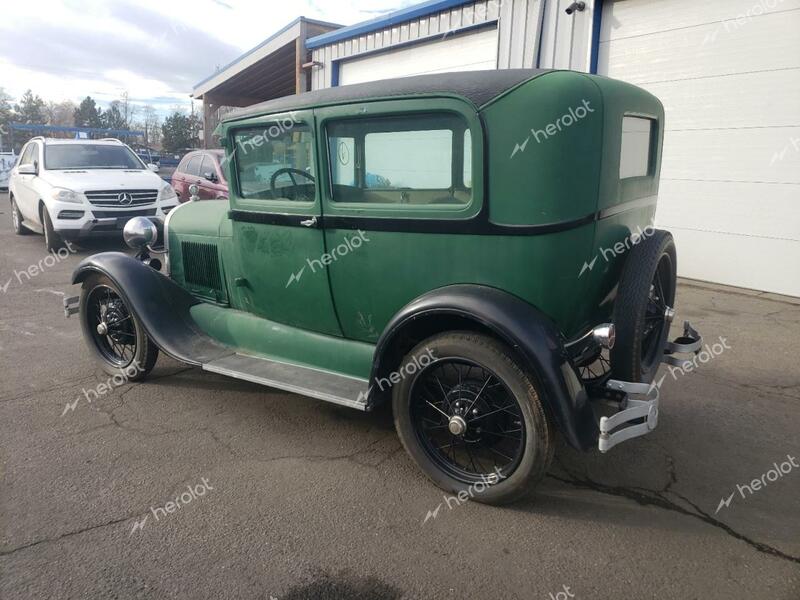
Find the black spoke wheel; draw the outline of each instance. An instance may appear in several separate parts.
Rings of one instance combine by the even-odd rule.
[[[676,253],[674,241],[670,233],[662,230],[655,230],[651,236],[640,241],[631,251],[622,273],[614,309],[614,321],[616,328],[616,343],[610,354],[613,377],[621,380],[648,383],[652,381],[660,365],[668,338],[672,319],[676,288]]]
[[[436,361],[418,375],[411,390],[411,418],[419,441],[434,463],[459,481],[470,484],[482,481],[494,481],[511,474],[520,462],[524,449],[526,432],[519,402],[496,374],[474,361],[459,356]]]
[[[87,278],[83,286],[80,308],[82,326],[87,343],[104,370],[111,374],[124,373],[129,380],[138,380],[146,376],[153,367],[157,359],[158,349],[144,332],[136,316],[131,310],[116,286],[107,276],[95,274]]]
[[[437,485],[450,492],[465,491],[476,501],[494,504],[508,503],[528,495],[546,472],[553,455],[553,434],[539,398],[536,382],[518,363],[512,352],[504,345],[489,337],[469,332],[450,332],[435,336],[421,343],[404,358],[397,371],[404,376],[393,388],[393,411],[398,434],[406,449],[421,468]]]

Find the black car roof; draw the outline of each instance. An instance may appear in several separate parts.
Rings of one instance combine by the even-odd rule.
[[[442,94],[461,96],[479,108],[504,92],[526,81],[550,70],[544,69],[503,69],[430,74],[375,81],[312,91],[297,95],[286,96],[232,111],[223,118],[223,122],[239,119],[249,116],[282,112],[325,105],[362,101],[386,97]]]

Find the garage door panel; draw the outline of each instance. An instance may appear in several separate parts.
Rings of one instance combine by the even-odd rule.
[[[646,84],[642,87],[657,96],[665,106],[666,131],[705,128],[709,129],[720,128],[800,126],[800,68],[792,72],[774,71],[733,75],[724,77]],[[780,89],[780,94],[771,91]]]
[[[495,69],[497,62],[497,29],[493,29],[459,36],[441,41],[417,44],[404,49],[343,61],[340,67],[340,83],[344,85],[397,77],[455,71]]]
[[[713,181],[765,182],[774,183],[800,183],[800,127],[782,127],[776,128],[698,131],[672,131],[665,135],[662,163],[662,179],[683,179]]]
[[[795,68],[800,67],[800,9],[786,12],[769,14],[752,19],[730,33],[719,23],[652,34],[645,42],[639,37],[627,38],[599,44],[599,72],[633,83],[657,82],[749,72]]]
[[[671,230],[675,238],[678,251],[678,264],[681,276],[689,278],[795,296],[800,296],[800,271],[797,267],[800,262],[800,244],[792,241],[758,238],[719,233],[701,232],[673,227]]]
[[[698,230],[705,230],[749,236],[800,241],[800,185],[790,184],[775,184],[769,185],[750,183],[661,180],[656,218],[657,226],[669,229],[674,226]]]
[[[738,20],[736,25],[728,23],[728,30],[740,29],[762,14],[785,11],[800,8],[800,0],[727,0],[723,3],[714,1],[706,2],[695,0],[629,0],[614,3],[604,12],[600,36],[600,42],[627,37],[640,36],[668,30],[684,28],[713,23],[717,23],[720,27],[724,27],[723,22]]]

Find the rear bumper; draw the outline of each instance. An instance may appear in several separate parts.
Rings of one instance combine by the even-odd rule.
[[[603,454],[621,442],[650,433],[658,425],[660,388],[658,383],[643,383],[608,380],[605,385],[602,397],[597,399],[608,405],[616,406],[617,412],[609,416],[600,416],[598,425],[600,432],[598,443],[598,448]],[[696,355],[700,350],[702,343],[702,337],[687,320],[684,324],[683,335],[672,342],[667,343],[662,362],[678,366],[690,359],[685,355]]]

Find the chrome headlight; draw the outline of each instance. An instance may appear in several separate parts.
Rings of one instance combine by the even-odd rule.
[[[157,229],[154,223],[145,217],[134,217],[127,221],[123,230],[123,238],[127,245],[134,249],[139,250],[154,244],[157,239]]]
[[[51,193],[54,200],[62,202],[82,204],[82,195],[66,188],[53,188]]]
[[[171,185],[168,184],[160,189],[158,196],[158,202],[164,202],[172,200],[177,201],[177,195],[174,189]]]

